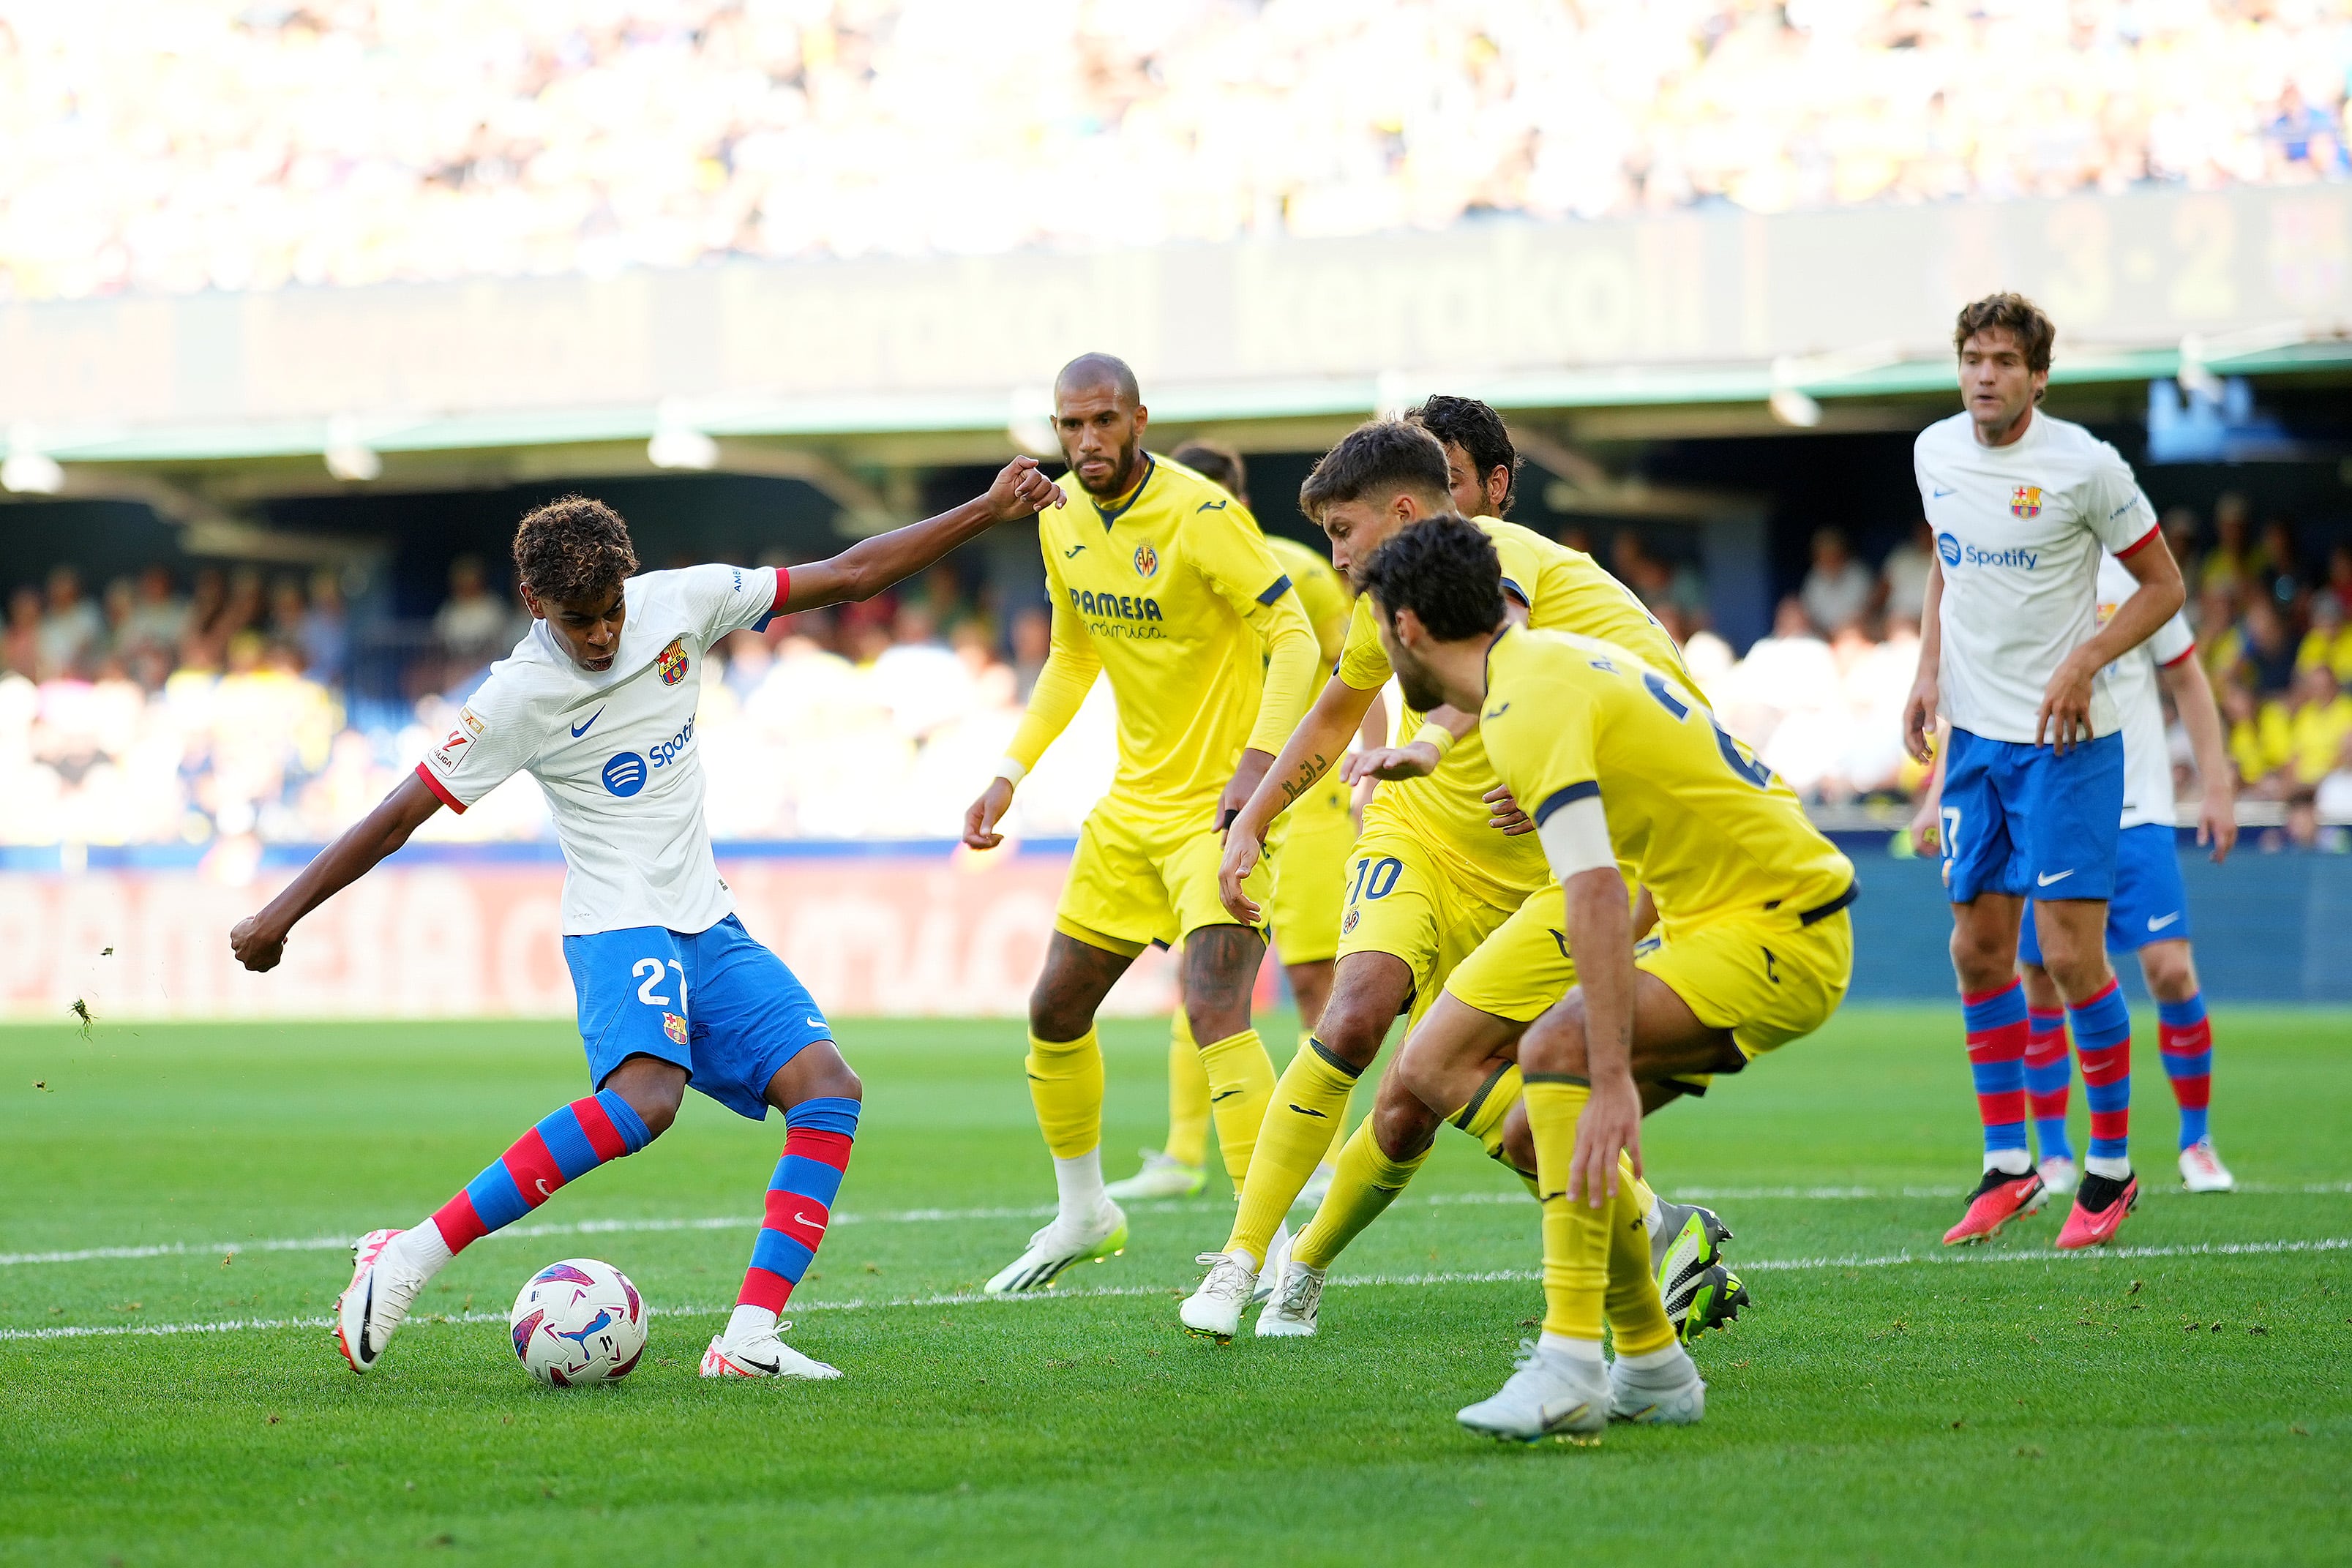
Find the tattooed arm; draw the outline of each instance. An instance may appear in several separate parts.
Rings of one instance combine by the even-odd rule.
[[[1337,676],[1331,678],[1227,831],[1225,853],[1221,870],[1221,894],[1228,912],[1245,924],[1256,924],[1258,908],[1243,892],[1242,884],[1255,865],[1275,818],[1307,793],[1347,750],[1350,739],[1380,689],[1357,689]]]

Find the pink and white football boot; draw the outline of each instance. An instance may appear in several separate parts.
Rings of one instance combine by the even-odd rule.
[[[2074,1204],[2054,1244],[2061,1249],[2075,1249],[2109,1243],[2137,1204],[2139,1187],[2135,1175],[2119,1181],[2086,1172],[2076,1195]]]
[[[1990,1240],[2009,1222],[2038,1208],[2043,1188],[2040,1175],[2031,1170],[2017,1176],[1993,1168],[1986,1171],[1961,1220],[1948,1230],[1942,1239],[1947,1246]]]
[[[405,1318],[415,1300],[432,1275],[408,1261],[405,1249],[391,1246],[404,1232],[387,1228],[367,1232],[354,1246],[355,1265],[352,1280],[336,1303],[336,1343],[355,1373],[364,1374],[374,1366],[389,1340]]]

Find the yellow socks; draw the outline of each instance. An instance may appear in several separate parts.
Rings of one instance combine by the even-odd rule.
[[[1030,1035],[1026,1071],[1037,1118],[1049,1151],[1058,1160],[1082,1156],[1099,1148],[1105,1070],[1096,1031],[1090,1028],[1083,1037],[1067,1042],[1050,1042]]]
[[[1222,1156],[1237,1195],[1244,1188],[1259,1131],[1273,1094],[1275,1077],[1269,1055],[1254,1028],[1202,1046],[1200,1052],[1209,1083],[1211,1110],[1215,1122]]]
[[[1663,1350],[1675,1343],[1676,1335],[1664,1309],[1653,1268],[1650,1239],[1643,1216],[1644,1203],[1638,1178],[1630,1178],[1630,1169],[1621,1167],[1621,1185],[1612,1207],[1605,1310],[1617,1355],[1643,1354]]]
[[[1348,1108],[1344,1103],[1339,1112],[1334,1114],[1332,1134],[1326,1152],[1320,1163],[1335,1165],[1349,1135]],[[1301,1033],[1298,1050],[1302,1052],[1307,1051],[1309,1042],[1315,1039],[1312,1030]]]
[[[1330,1146],[1329,1124],[1343,1118],[1357,1073],[1309,1037],[1297,1051],[1275,1089],[1248,1170],[1234,1228],[1224,1250],[1244,1249],[1262,1264],[1276,1231]]]
[[[1587,1195],[1571,1201],[1566,1192],[1579,1119],[1591,1094],[1588,1083],[1560,1076],[1543,1075],[1527,1081],[1525,1090],[1530,1126],[1537,1150],[1544,1244],[1544,1333],[1598,1343],[1601,1337],[1613,1206],[1591,1207]]]
[[[1210,1119],[1210,1091],[1207,1074],[1186,1013],[1180,1008],[1172,1014],[1170,1055],[1170,1121],[1164,1152],[1171,1159],[1196,1167],[1204,1164],[1206,1138]]]
[[[1392,1160],[1379,1148],[1369,1115],[1357,1128],[1341,1151],[1332,1186],[1310,1224],[1293,1240],[1292,1258],[1314,1268],[1324,1269],[1392,1202],[1428,1157],[1428,1149],[1402,1160]]]

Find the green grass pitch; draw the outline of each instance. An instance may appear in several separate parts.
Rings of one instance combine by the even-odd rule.
[[[1022,1245],[1051,1186],[1020,1072],[1021,1030],[1004,1022],[849,1021],[841,1030],[869,1106],[834,1230],[795,1305],[793,1342],[848,1373],[827,1385],[706,1385],[694,1366],[731,1299],[780,1137],[698,1100],[654,1147],[564,1190],[516,1234],[478,1244],[440,1279],[375,1375],[352,1376],[320,1323],[349,1270],[331,1239],[418,1218],[581,1082],[577,1044],[561,1024],[133,1025],[0,1031],[0,1563],[1136,1563],[1677,1562],[2341,1562],[2352,1513],[2352,1018],[2221,1009],[2215,1134],[2248,1191],[2192,1199],[2174,1190],[2173,1109],[2142,1019],[2135,1144],[2149,1192],[2114,1255],[2058,1259],[2053,1212],[1958,1259],[1937,1245],[1977,1164],[1957,1009],[1849,1009],[1828,1030],[1648,1124],[1647,1157],[1664,1190],[1716,1195],[1758,1304],[1735,1328],[1700,1343],[1710,1411],[1696,1430],[1612,1430],[1600,1448],[1502,1448],[1463,1434],[1452,1413],[1496,1386],[1540,1308],[1535,1208],[1453,1132],[1414,1189],[1340,1261],[1317,1341],[1208,1345],[1177,1331],[1174,1304],[1225,1228],[1229,1199],[1143,1206],[1125,1258],[1076,1270],[1046,1300],[963,1299]],[[532,1269],[572,1254],[612,1260],[659,1310],[646,1363],[620,1386],[563,1393],[529,1383],[507,1348],[503,1312]],[[1111,1174],[1160,1131],[1163,1027],[1109,1025]],[[249,1326],[162,1336],[120,1331],[234,1321]]]

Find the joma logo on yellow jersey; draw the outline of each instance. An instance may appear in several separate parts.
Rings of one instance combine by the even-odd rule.
[[[1074,610],[1083,614],[1113,617],[1139,622],[1160,622],[1163,618],[1155,599],[1142,597],[1090,592],[1070,588],[1068,594]]]

